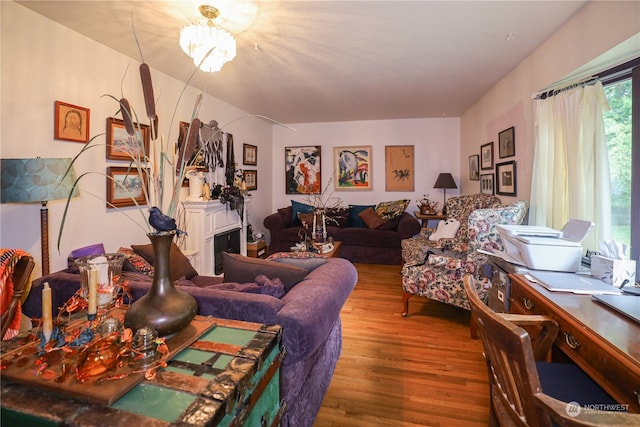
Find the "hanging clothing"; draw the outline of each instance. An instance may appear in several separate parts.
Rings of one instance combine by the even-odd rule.
[[[234,184],[236,170],[235,167],[236,167],[234,151],[233,142],[233,138],[232,134],[227,134],[227,154],[225,174],[226,182],[226,186],[232,187]]]

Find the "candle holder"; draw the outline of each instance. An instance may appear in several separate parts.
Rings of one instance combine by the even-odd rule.
[[[88,302],[89,294],[89,283],[92,270],[97,270],[97,298],[96,305],[99,310],[103,311],[113,305],[116,297],[120,289],[120,282],[123,262],[126,258],[124,254],[116,253],[109,253],[102,255],[92,255],[81,257],[75,260],[80,270],[81,288],[81,297]]]

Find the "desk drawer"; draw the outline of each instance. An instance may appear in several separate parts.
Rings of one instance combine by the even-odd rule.
[[[548,315],[553,317],[553,311],[544,300],[542,297],[529,290],[519,285],[512,282],[511,289],[511,301],[510,312],[518,314],[527,314]]]

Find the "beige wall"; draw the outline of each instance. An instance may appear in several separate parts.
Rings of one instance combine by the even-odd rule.
[[[494,141],[494,162],[517,160],[517,198],[529,199],[531,184],[531,173],[533,150],[533,107],[532,94],[562,79],[584,65],[604,54],[630,38],[636,36],[614,59],[622,61],[627,56],[635,57],[640,56],[640,12],[640,2],[608,2],[596,1],[588,4],[556,33],[465,112],[461,118],[461,148],[460,167],[462,171],[467,167],[469,155],[479,154],[481,144]],[[511,126],[515,127],[516,156],[499,160],[497,148],[498,133]],[[468,174],[462,173],[462,193],[478,192],[479,182],[468,180]],[[495,171],[495,169],[480,172],[489,173]],[[505,201],[511,197],[500,196]]]

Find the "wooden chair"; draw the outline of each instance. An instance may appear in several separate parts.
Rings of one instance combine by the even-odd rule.
[[[600,405],[611,408],[622,408],[580,369],[572,364],[548,363],[543,361],[549,357],[551,347],[558,333],[558,324],[551,317],[536,315],[519,315],[496,313],[483,303],[477,294],[473,276],[467,273],[464,278],[464,287],[470,304],[472,317],[482,338],[489,377],[491,409],[490,414],[490,425],[515,426],[552,426],[552,420],[563,426],[640,426],[640,415],[618,412],[583,410],[584,405]]]
[[[1,329],[0,339],[4,336],[9,326],[9,324],[15,315],[18,307],[26,298],[28,296],[31,286],[31,274],[35,265],[32,255],[23,255],[16,263],[12,274],[14,287],[13,294],[5,312],[2,314],[0,319]]]

